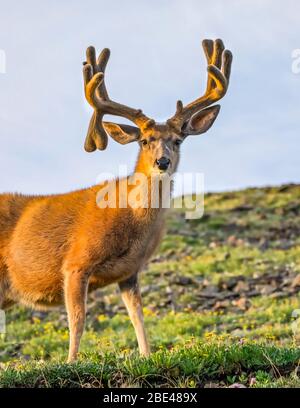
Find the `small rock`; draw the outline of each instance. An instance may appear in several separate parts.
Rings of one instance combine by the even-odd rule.
[[[143,295],[147,294],[151,292],[151,287],[150,285],[146,285],[142,287],[141,290],[141,294]]]
[[[222,301],[217,301],[213,308],[215,310],[225,309],[229,307],[230,305],[230,301],[228,300],[224,300]]]
[[[188,285],[193,283],[193,280],[191,278],[183,276],[179,276],[179,278],[178,276],[174,282],[175,283],[178,285],[184,285],[182,286]]]
[[[257,285],[256,284],[255,289],[260,292],[261,295],[269,295],[275,291],[276,289],[277,288],[272,285]]]
[[[245,246],[245,241],[242,239],[237,239],[236,244],[236,245],[242,247],[240,246]]]
[[[244,385],[239,383],[235,383],[231,385],[230,384],[229,388],[248,388]]]
[[[235,246],[236,244],[237,239],[235,235],[232,235],[227,238],[227,243],[230,245]]]
[[[262,251],[264,251],[268,249],[269,247],[269,241],[263,238],[262,238],[259,243],[259,249]]]
[[[238,292],[236,293],[242,292],[249,291],[250,288],[248,283],[245,281],[243,281],[239,280],[236,285],[234,289],[234,292]]]
[[[217,287],[213,285],[209,285],[203,290],[199,293],[199,297],[209,298],[213,298],[218,297],[218,289]]]
[[[237,328],[235,329],[231,332],[232,336],[239,337],[239,338],[244,337],[245,333],[241,328]]]
[[[220,388],[219,384],[217,383],[210,382],[210,383],[205,384],[204,387],[205,388]]]
[[[276,292],[274,293],[273,293],[269,296],[272,298],[277,299],[284,298],[288,295],[287,294],[286,292]]]
[[[248,292],[247,295],[248,297],[252,297],[260,295],[260,292],[257,290],[252,290]]]
[[[241,310],[245,311],[246,310],[251,306],[251,303],[247,298],[243,297],[237,300],[232,301],[232,304],[237,307]]]
[[[48,312],[44,311],[43,311],[36,310],[32,311],[31,319],[36,318],[40,320],[44,320],[48,315]]]
[[[233,289],[236,285],[239,280],[239,277],[233,277],[223,282],[221,282],[221,288],[224,289],[233,290]]]

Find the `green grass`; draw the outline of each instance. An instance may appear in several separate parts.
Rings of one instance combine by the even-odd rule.
[[[141,281],[146,325],[153,352],[149,360],[138,357],[135,335],[115,285],[92,293],[89,300],[86,330],[82,339],[80,358],[77,363],[69,365],[65,363],[68,346],[68,334],[66,314],[63,309],[41,314],[19,307],[11,309],[7,314],[7,333],[0,338],[0,387],[114,387],[127,386],[206,387],[213,386],[224,387],[236,383],[251,387],[299,387],[300,325],[292,316],[294,310],[300,309],[299,286],[297,280],[300,270],[300,186],[291,185],[277,188],[251,189],[238,192],[207,194],[205,202],[205,215],[202,219],[186,221],[181,210],[171,210],[168,220],[168,231],[159,249],[143,273]]]
[[[51,362],[18,362],[13,367],[7,366],[2,375],[2,387],[21,387],[25,385],[29,387],[96,387],[141,386],[188,387],[202,386],[213,381],[229,384],[237,382],[248,386],[254,376],[256,380],[253,386],[268,385],[274,381],[281,382],[284,375],[285,382],[287,373],[295,381],[296,372],[300,355],[299,348],[286,348],[261,344],[232,341],[223,337],[211,338],[204,342],[197,342],[193,339],[186,343],[178,345],[168,350],[159,350],[148,359],[140,358],[132,353],[118,352],[105,352],[83,353],[80,361],[73,364],[67,364],[58,360]]]

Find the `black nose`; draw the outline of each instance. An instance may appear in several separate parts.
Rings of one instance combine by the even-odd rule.
[[[170,163],[170,160],[169,159],[165,157],[161,157],[161,158],[156,160],[156,164],[157,164],[159,169],[162,170],[166,170],[168,167]]]

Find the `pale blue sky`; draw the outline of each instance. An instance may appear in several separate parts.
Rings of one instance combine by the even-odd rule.
[[[204,172],[206,191],[226,190],[249,186],[300,182],[300,75],[292,73],[292,50],[300,47],[300,3],[296,0],[277,1],[265,0],[224,1],[172,0],[51,1],[5,2],[1,0],[0,29],[0,49],[5,50],[7,61],[7,74],[0,74],[0,136],[1,142],[0,165],[0,191],[15,191],[27,193],[52,193],[68,191],[93,184],[102,171],[116,173],[119,164],[126,164],[133,168],[138,147],[135,143],[124,147],[111,141],[106,151],[89,154],[82,149],[91,112],[84,101],[81,69],[86,47],[92,44],[99,50],[108,46],[112,52],[107,71],[107,85],[112,98],[133,107],[142,108],[145,113],[159,120],[165,120],[174,113],[176,100],[180,98],[189,103],[203,92],[206,81],[205,61],[201,46],[202,39],[221,37],[234,56],[232,76],[229,92],[221,103],[222,109],[215,126],[205,135],[189,137],[182,147],[182,156],[179,171]]]

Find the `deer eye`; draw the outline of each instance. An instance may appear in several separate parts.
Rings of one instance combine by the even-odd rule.
[[[149,142],[145,139],[144,138],[141,142],[142,145],[146,146],[148,143]]]
[[[178,146],[182,143],[182,140],[180,139],[176,139],[174,143],[177,147]]]

